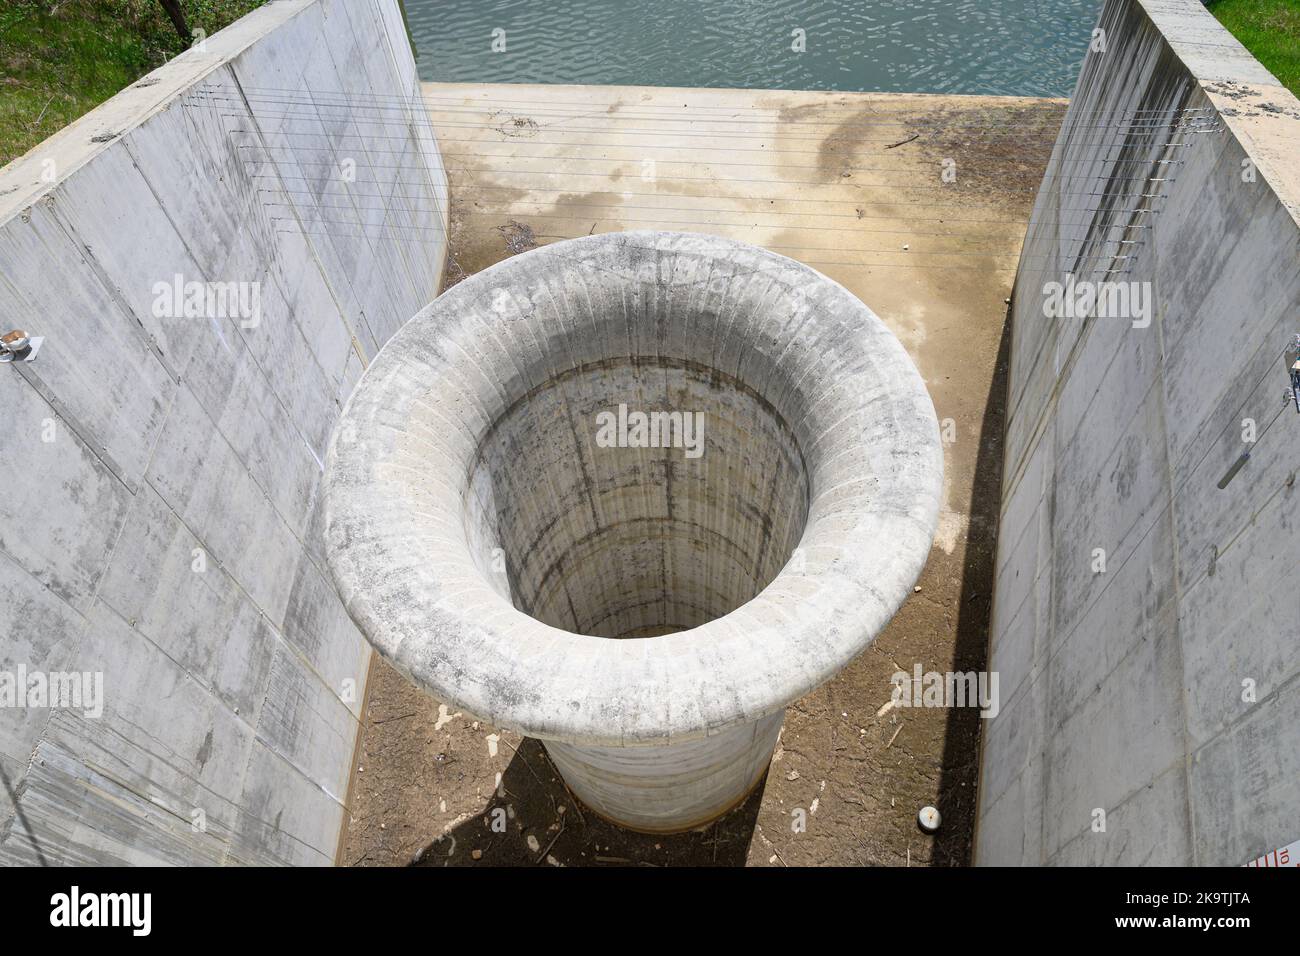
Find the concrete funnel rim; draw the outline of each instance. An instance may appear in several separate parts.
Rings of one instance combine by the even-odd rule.
[[[868,307],[833,280],[794,260],[733,240],[692,233],[629,232],[603,234],[548,245],[503,261],[461,282],[416,315],[389,341],[364,374],[341,416],[330,447],[322,490],[327,562],[348,612],[375,648],[418,685],[445,703],[498,726],[540,738],[599,745],[664,745],[720,732],[776,712],[831,677],[875,638],[910,592],[928,557],[938,518],[944,470],[938,423],[923,381],[900,343]],[[551,334],[531,306],[570,284],[575,295],[598,284],[629,281],[637,269],[660,270],[670,283],[683,263],[708,266],[730,290],[757,273],[777,289],[778,306],[753,315],[744,344],[753,356],[767,349],[792,379],[843,370],[843,381],[799,395],[813,484],[809,519],[799,546],[808,566],[798,572],[788,564],[752,601],[699,627],[659,637],[616,640],[561,631],[524,614],[482,580],[454,517],[454,459],[475,442],[475,430],[507,399],[517,367],[508,345]],[[432,440],[438,449],[432,473],[411,477],[409,447],[412,408],[447,424]],[[887,435],[873,446],[862,436]]]

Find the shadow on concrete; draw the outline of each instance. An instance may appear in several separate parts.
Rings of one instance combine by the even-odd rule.
[[[957,672],[984,671],[987,661],[1001,496],[1004,429],[1010,352],[1012,309],[1008,306],[980,432],[966,545],[952,669]],[[935,836],[933,862],[939,865],[963,866],[971,863],[976,821],[980,747],[984,721],[976,707],[950,707],[948,713],[939,780],[938,806],[944,822]]]
[[[704,828],[670,836],[635,833],[601,819],[569,793],[539,740],[525,738],[504,772],[498,789],[483,810],[428,846],[414,866],[557,866],[744,866],[766,782],[766,774],[743,804]]]
[[[38,841],[23,811],[19,796],[15,791],[9,778],[5,772],[2,764],[0,764],[0,780],[10,801],[14,808],[14,821],[20,824],[24,830],[41,867],[49,866]]]

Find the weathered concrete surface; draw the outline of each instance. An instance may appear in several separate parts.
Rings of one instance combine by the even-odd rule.
[[[1089,53],[1034,211],[1025,247],[1044,256],[1022,261],[1016,287],[1004,487],[990,667],[1001,672],[1003,706],[984,736],[977,862],[989,864],[1241,864],[1295,839],[1300,818],[1300,650],[1300,541],[1294,516],[1300,415],[1284,406],[1283,346],[1300,325],[1300,105],[1194,0],[1110,0],[1100,16],[1107,49]],[[1138,282],[1154,301],[1149,326],[1085,309],[1086,320],[1044,317],[1045,283],[1064,282],[1068,272],[1077,280]],[[1223,489],[1218,484],[1244,451],[1251,459]],[[1081,178],[1098,196],[1078,196]],[[1131,267],[1122,275],[1103,274],[1120,263]]]
[[[330,103],[379,96],[388,104],[412,101],[419,91],[398,7],[390,0],[287,0],[260,9],[174,60],[0,172],[0,314],[46,340],[35,362],[0,365],[0,489],[0,670],[103,672],[104,713],[5,707],[0,713],[0,863],[330,863],[336,853],[370,651],[337,599],[323,566],[316,495],[333,420],[364,366],[393,331],[437,292],[443,253],[440,243],[416,249],[387,235],[325,235],[313,227],[320,201],[348,191],[287,154],[272,165],[274,176],[298,182],[296,202],[269,207],[263,166],[243,147],[268,149],[294,135],[351,152],[368,115],[345,127],[328,119]],[[186,281],[260,283],[260,322],[246,327],[239,316],[185,316],[157,306],[156,285],[178,275]],[[445,181],[431,156],[432,132],[416,109],[403,149],[425,163],[424,220],[445,219]],[[315,119],[283,103],[295,95],[316,97]],[[219,107],[196,90],[228,90]]]
[[[952,441],[945,444],[945,498],[938,535],[920,586],[881,637],[832,681],[790,706],[767,780],[745,806],[705,830],[669,837],[640,836],[605,823],[573,804],[540,745],[431,700],[377,659],[345,862],[406,862],[432,842],[425,864],[500,863],[847,863],[955,863],[967,860],[980,720],[974,710],[879,709],[890,700],[890,675],[920,662],[927,671],[967,670],[982,667],[999,483],[1001,386],[993,380],[1019,241],[1065,104],[1058,100],[595,87],[425,85],[452,183],[452,277],[480,269],[520,249],[563,238],[624,229],[693,229],[775,247],[831,276],[869,304],[903,342],[922,373],[941,419],[952,418]],[[925,803],[943,807],[945,826],[935,838],[917,831],[915,811]],[[486,826],[497,808],[509,814],[509,833],[498,834]],[[959,158],[957,182],[942,183],[942,160]],[[793,829],[793,810],[804,812],[807,830]],[[650,160],[657,175],[642,179]]]
[[[831,678],[872,641],[911,592],[934,540],[942,485],[942,450],[931,400],[900,343],[860,300],[805,265],[756,247],[697,233],[633,232],[585,237],[513,257],[455,286],[403,327],[361,378],[331,442],[323,490],[327,559],[345,605],[376,649],[437,698],[502,727],[565,745],[553,755],[571,787],[594,810],[639,830],[672,831],[707,821],[742,798],[766,764],[784,706]],[[652,417],[649,433],[630,431],[633,416]]]
[[[742,803],[766,773],[783,724],[784,709],[750,723],[700,739],[673,743],[668,747],[581,746],[553,740],[545,742],[546,753],[569,789],[604,819],[649,834],[673,834],[706,825]]]

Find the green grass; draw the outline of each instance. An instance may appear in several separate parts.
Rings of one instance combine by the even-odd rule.
[[[5,0],[0,15],[0,166],[8,163],[183,50],[182,43],[157,0]],[[181,0],[190,27],[211,34],[261,4],[264,0]]]
[[[1300,0],[1212,0],[1206,5],[1216,18],[1285,86],[1293,93],[1300,97]]]

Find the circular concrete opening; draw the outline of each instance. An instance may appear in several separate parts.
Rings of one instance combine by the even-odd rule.
[[[617,233],[561,242],[513,257],[461,282],[408,322],[368,367],[338,422],[323,484],[327,558],[344,605],[375,648],[440,701],[495,726],[541,738],[568,786],[596,812],[639,830],[670,831],[704,823],[745,797],[767,767],[786,705],[828,680],[874,639],[909,593],[930,553],[942,484],[942,453],[934,410],[923,383],[899,342],[869,309],[837,283],[789,259],[732,240],[678,233]]]
[[[504,571],[513,605],[538,620],[566,631],[611,638],[651,637],[691,629],[723,616],[756,596],[788,561],[804,529],[809,494],[808,473],[798,441],[781,413],[754,385],[702,363],[658,355],[611,355],[589,359],[548,379],[516,400],[493,424],[480,445],[468,478],[467,531],[481,569]],[[688,354],[708,353],[701,342],[687,342]]]

